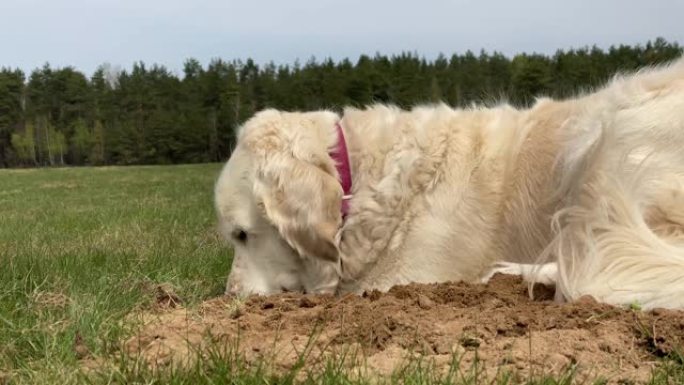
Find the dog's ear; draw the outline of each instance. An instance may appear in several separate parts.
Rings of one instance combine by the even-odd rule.
[[[278,229],[281,235],[301,256],[334,261],[338,261],[338,252],[334,239],[342,220],[340,210],[343,191],[337,177],[337,172],[333,161],[328,154],[328,148],[334,145],[336,140],[335,123],[339,118],[332,112],[290,113],[268,110],[260,113],[246,123],[240,134],[240,140],[257,158],[254,192],[258,202],[263,208],[267,217]]]

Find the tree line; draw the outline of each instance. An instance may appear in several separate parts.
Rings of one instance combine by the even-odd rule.
[[[500,53],[469,52],[427,60],[416,54],[360,56],[357,61],[310,60],[304,64],[258,66],[253,60],[239,61],[212,60],[206,67],[193,58],[185,61],[182,76],[178,76],[163,66],[135,63],[130,70],[116,70],[108,65],[101,66],[89,77],[72,67],[53,68],[48,63],[27,75],[19,69],[0,68],[0,167],[33,167],[37,166],[157,164],[211,162],[227,160],[234,142],[234,128],[258,110],[268,107],[290,110],[335,109],[348,105],[364,105],[376,102],[391,103],[404,107],[421,103],[443,101],[455,107],[504,100],[518,106],[528,105],[539,95],[567,97],[601,84],[617,71],[629,70],[674,59],[682,55],[682,48],[678,43],[659,38],[644,45],[618,45],[605,50],[595,47],[557,51],[554,55],[520,54],[510,58]]]

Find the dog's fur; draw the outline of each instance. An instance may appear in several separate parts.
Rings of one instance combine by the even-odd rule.
[[[236,148],[216,184],[215,196],[221,231],[234,243],[235,255],[226,291],[241,293],[269,293],[285,290],[313,292],[358,292],[368,289],[388,290],[391,286],[411,282],[478,281],[487,276],[493,264],[503,261],[532,264],[550,263],[541,272],[557,284],[557,297],[570,301],[586,294],[611,304],[639,303],[643,307],[684,308],[684,58],[670,65],[616,78],[601,91],[564,101],[539,99],[531,109],[519,110],[504,104],[493,108],[453,109],[443,104],[405,111],[380,104],[361,110],[348,107],[341,116],[328,111],[302,113],[267,110],[258,113],[240,129]],[[343,127],[349,150],[353,180],[353,195],[349,216],[343,221],[340,211],[342,192],[334,162],[328,154],[337,142],[336,121]],[[532,275],[539,270],[506,263],[498,269]]]

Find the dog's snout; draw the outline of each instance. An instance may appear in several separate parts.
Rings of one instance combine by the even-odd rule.
[[[228,295],[240,295],[243,291],[243,287],[240,281],[237,277],[238,275],[234,269],[229,275],[226,283],[226,287],[225,294]]]
[[[226,286],[226,289],[225,294],[228,295],[237,295],[241,294],[242,290],[241,286],[236,282],[230,282],[230,280]]]

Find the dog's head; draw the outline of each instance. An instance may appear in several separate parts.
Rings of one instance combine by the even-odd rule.
[[[339,257],[334,238],[342,221],[340,209],[343,191],[338,180],[335,165],[327,151],[337,142],[335,127],[338,116],[331,112],[290,113],[273,110],[266,110],[257,114],[240,129],[236,148],[220,175],[215,188],[215,203],[219,218],[220,232],[234,245],[234,259],[227,285],[227,292],[239,294],[259,293],[263,294],[284,291],[335,292],[339,279]]]

